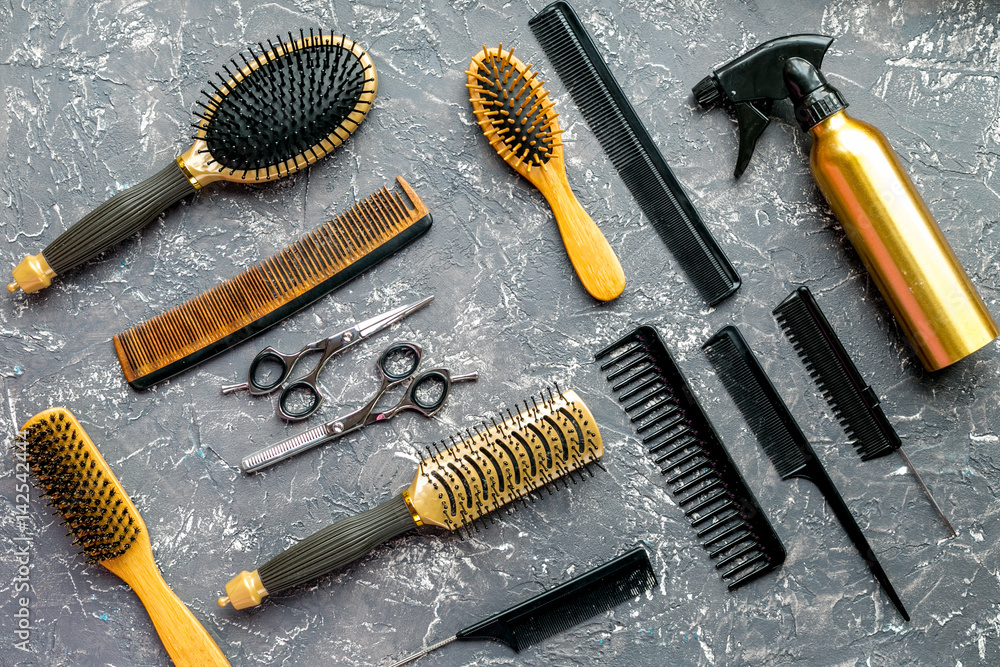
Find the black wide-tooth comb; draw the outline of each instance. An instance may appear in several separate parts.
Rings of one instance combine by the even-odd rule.
[[[570,5],[561,1],[550,4],[529,21],[529,26],[598,140],[641,209],[701,295],[711,305],[715,305],[736,291],[742,283],[739,275],[700,217],[600,54],[593,40]]]
[[[459,631],[456,635],[437,643],[394,663],[391,667],[399,667],[456,640],[493,640],[501,642],[518,652],[555,634],[562,632],[645,592],[658,583],[645,549],[638,546],[625,554],[553,588]]]
[[[745,419],[782,479],[801,478],[813,482],[820,490],[854,544],[891,600],[906,621],[910,620],[909,615],[848,507],[806,438],[737,328],[730,325],[722,329],[704,344],[703,349],[717,371],[720,379]]]
[[[864,380],[807,286],[803,286],[796,289],[774,309],[773,313],[840,423],[863,461],[886,456],[898,450],[953,537],[957,534],[901,447],[900,439],[881,408],[877,394]]]
[[[618,352],[601,366],[642,441],[660,468],[686,516],[718,569],[731,590],[781,566],[786,556],[783,545],[738,470],[656,331],[652,327],[642,326],[599,352],[595,359],[600,360]]]

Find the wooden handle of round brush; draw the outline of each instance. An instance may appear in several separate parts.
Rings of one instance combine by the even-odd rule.
[[[626,281],[620,262],[603,234],[575,197],[563,172],[550,168],[545,170],[544,184],[536,183],[549,203],[557,222],[569,258],[582,284],[591,296],[602,301],[609,301],[619,296],[624,289]]]

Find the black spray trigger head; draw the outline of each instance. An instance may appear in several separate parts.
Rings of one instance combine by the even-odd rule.
[[[791,59],[798,58],[806,61],[819,71],[826,53],[833,41],[832,37],[813,34],[799,34],[774,39],[764,43],[743,55],[719,67],[692,89],[700,106],[708,107],[718,102],[735,110],[739,126],[739,155],[734,175],[738,179],[748,164],[760,135],[768,125],[773,101],[786,98],[789,94],[785,79],[785,64]]]

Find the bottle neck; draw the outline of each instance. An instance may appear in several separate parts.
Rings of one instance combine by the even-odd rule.
[[[809,134],[815,139],[827,133],[839,130],[846,126],[851,119],[846,110],[843,109],[825,118],[808,130]]]

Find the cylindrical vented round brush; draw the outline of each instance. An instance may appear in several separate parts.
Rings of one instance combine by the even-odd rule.
[[[153,559],[150,540],[142,518],[107,463],[74,416],[64,408],[52,408],[35,416],[23,426],[19,440],[32,472],[50,503],[62,516],[76,538],[74,543],[80,547],[90,562],[101,564],[128,584],[144,604],[166,650],[177,667],[220,667],[230,665],[217,645],[194,616],[163,579]]]
[[[275,180],[306,168],[335,149],[360,125],[371,107],[377,88],[376,70],[364,48],[347,37],[311,30],[298,33],[253,47],[216,73],[217,81],[210,81],[196,116],[194,143],[188,150],[146,180],[113,196],[56,238],[39,254],[26,256],[13,271],[14,281],[7,286],[13,294],[19,287],[29,294],[49,286],[52,278],[82,264],[145,227],[170,206],[208,184],[221,180],[249,183]]]
[[[536,73],[501,45],[494,49],[485,47],[471,60],[467,84],[474,113],[481,128],[491,145],[508,164],[542,193],[551,207],[569,258],[583,286],[594,298],[604,301],[616,298],[624,291],[625,277],[619,261],[603,234],[575,197],[566,177],[560,128],[554,106]]]
[[[259,605],[264,597],[301,584],[357,560],[385,541],[421,526],[434,526],[455,531],[471,524],[478,532],[477,521],[491,512],[523,498],[531,492],[565,478],[603,456],[602,439],[591,412],[575,392],[569,391],[524,405],[524,410],[497,424],[450,439],[452,446],[427,452],[431,457],[421,462],[410,488],[376,507],[338,521],[322,529],[282,552],[253,572],[243,571],[226,584],[226,596],[219,599],[220,607],[231,603],[238,609]]]

